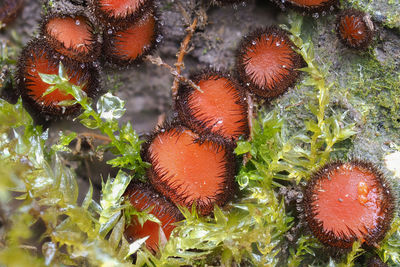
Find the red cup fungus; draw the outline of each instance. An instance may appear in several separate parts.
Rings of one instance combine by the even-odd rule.
[[[273,98],[282,94],[291,86],[296,82],[300,74],[298,69],[304,67],[305,63],[302,57],[295,51],[296,47],[288,37],[287,32],[275,26],[271,26],[264,29],[259,29],[251,33],[242,40],[237,53],[237,60],[236,65],[239,79],[242,83],[243,87],[247,88],[252,92],[259,96],[266,98]]]
[[[141,61],[144,56],[150,54],[155,49],[159,35],[159,24],[154,11],[145,14],[140,20],[133,24],[129,24],[128,26],[120,27],[111,27],[107,30],[105,30],[103,35],[104,37],[103,50],[106,61],[108,61],[119,66],[125,66],[135,64]]]
[[[198,135],[183,126],[178,125],[174,126],[170,125],[164,127],[155,133],[149,140],[144,147],[144,154],[143,159],[152,164],[148,172],[148,176],[151,183],[156,189],[173,202],[178,205],[190,207],[195,204],[199,212],[203,215],[208,215],[213,211],[214,205],[223,206],[233,194],[235,189],[234,176],[236,172],[236,167],[234,155],[231,147],[221,145],[208,140],[200,141]]]
[[[89,97],[94,98],[98,92],[98,86],[99,74],[97,69],[91,66],[82,68],[78,62],[73,63],[69,60],[67,61],[63,60],[64,57],[50,48],[44,40],[40,39],[34,39],[25,47],[20,56],[18,70],[18,89],[27,110],[36,118],[50,117],[53,119],[58,119],[77,115],[80,111],[80,105],[62,106],[58,105],[61,101],[72,100],[73,96],[65,94],[58,89],[44,96],[43,95],[52,85],[45,83],[39,75],[39,73],[46,74],[58,74],[60,61],[64,66],[71,83],[77,85],[82,86],[82,90],[84,90]]]
[[[181,120],[190,128],[202,136],[213,135],[215,141],[221,136],[229,141],[235,142],[241,136],[247,137],[249,133],[248,118],[248,106],[244,91],[240,85],[228,74],[218,71],[207,69],[193,76],[191,80],[200,87],[201,91],[195,89],[191,86],[186,84],[181,84],[178,91],[177,111]]]
[[[337,17],[336,26],[337,34],[339,38],[343,44],[350,48],[361,49],[366,49],[370,44],[373,38],[374,32],[374,26],[372,21],[369,15],[361,11],[353,9],[349,9],[344,11]]]
[[[149,237],[146,241],[146,246],[150,251],[157,252],[159,249],[160,245],[165,244],[168,240],[172,231],[175,227],[174,223],[184,219],[178,208],[171,203],[164,197],[158,194],[149,184],[139,183],[133,183],[128,188],[124,195],[135,209],[140,212],[145,210],[150,209],[149,213],[155,216],[160,222],[160,224],[156,222],[148,220],[142,225],[140,224],[136,215],[131,217],[131,222],[126,225],[125,235],[128,241],[132,242],[140,238]]]
[[[71,15],[53,14],[44,18],[41,28],[41,33],[46,39],[49,45],[55,50],[66,57],[82,62],[90,62],[96,60],[100,53],[100,45],[97,40],[94,27],[84,15]]]
[[[315,236],[324,244],[333,247],[346,249],[351,248],[353,242],[357,240],[369,246],[374,246],[383,239],[390,226],[394,211],[394,199],[391,190],[380,171],[369,162],[355,160],[350,162],[336,162],[326,165],[314,174],[305,189],[304,200],[304,208],[308,225]]]

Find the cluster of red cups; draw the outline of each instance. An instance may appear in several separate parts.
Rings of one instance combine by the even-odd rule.
[[[194,204],[201,215],[210,215],[215,205],[223,206],[235,193],[236,158],[233,152],[236,140],[249,137],[247,93],[250,92],[264,99],[272,99],[282,94],[295,84],[299,76],[299,69],[305,66],[304,60],[296,51],[297,47],[291,42],[287,32],[277,27],[273,26],[255,30],[244,38],[238,47],[235,74],[208,69],[192,75],[191,79],[201,90],[185,83],[180,84],[176,104],[177,118],[172,122],[159,127],[148,139],[142,150],[143,159],[152,164],[147,173],[150,184],[132,183],[125,194],[137,211],[148,210],[160,220],[160,224],[147,220],[142,226],[134,215],[126,230],[128,240],[149,236],[146,242],[147,248],[156,252],[161,244],[167,241],[177,221],[182,220],[182,215],[175,205],[191,208]],[[51,13],[43,18],[40,37],[31,41],[23,51],[19,63],[19,92],[28,110],[41,117],[57,117],[74,116],[80,112],[79,105],[65,106],[58,104],[73,97],[58,90],[44,96],[42,95],[51,85],[43,82],[39,74],[57,74],[60,62],[64,65],[71,83],[81,86],[89,97],[95,98],[99,92],[99,73],[98,60],[120,66],[135,64],[156,46],[159,26],[153,1],[91,0],[88,5],[95,19],[91,20],[82,13],[66,14]],[[390,188],[379,171],[369,163],[353,161],[348,163],[337,162],[327,165],[315,174],[306,188],[303,206],[308,224],[316,237],[326,245],[348,249],[356,239],[368,245],[374,245],[384,237],[393,216],[394,200]],[[355,48],[367,46],[372,38],[373,26],[368,16],[358,11],[344,11],[338,18],[337,29],[345,44]],[[293,1],[285,3],[310,12],[319,12],[330,7],[334,1]]]
[[[178,117],[174,122],[159,127],[148,139],[142,150],[143,159],[152,164],[147,173],[151,185],[133,184],[127,193],[133,206],[143,211],[144,199],[149,199],[145,207],[155,205],[151,213],[160,219],[161,223],[147,222],[141,227],[136,219],[127,230],[128,238],[135,239],[149,235],[147,247],[156,252],[159,242],[166,241],[174,227],[170,224],[179,220],[183,217],[173,204],[189,207],[195,205],[201,215],[210,215],[214,205],[222,206],[234,195],[235,189],[236,160],[232,151],[239,137],[249,137],[247,91],[267,100],[277,97],[294,85],[300,74],[298,70],[306,65],[302,57],[296,52],[297,48],[290,39],[287,32],[275,26],[254,30],[242,39],[238,49],[235,71],[233,75],[226,72],[207,69],[194,74],[191,78],[200,90],[186,84],[180,84],[176,105]],[[314,175],[306,189],[303,204],[308,224],[316,237],[326,245],[339,248],[349,248],[355,240],[361,240],[364,244],[373,245],[384,237],[393,216],[394,202],[390,187],[385,182],[383,176],[372,164],[359,161],[353,161],[348,163],[335,162],[328,165]],[[343,32],[353,44],[362,30],[368,31],[369,26],[358,30],[346,28]],[[352,24],[349,20],[356,19],[349,10],[342,15],[346,21],[345,26],[360,27],[359,23]]]
[[[18,70],[18,90],[17,94],[21,96],[25,107],[35,119],[41,122],[73,117],[80,113],[80,105],[63,105],[65,101],[72,100],[72,96],[66,94],[58,89],[48,94],[43,95],[52,85],[44,82],[39,74],[58,74],[60,63],[64,66],[70,83],[80,86],[89,98],[95,99],[100,93],[100,77],[99,73],[102,63],[110,63],[114,66],[126,66],[139,63],[143,56],[151,52],[156,46],[159,28],[159,24],[152,1],[133,1],[129,8],[124,7],[124,3],[120,1],[92,0],[89,4],[89,11],[72,12],[67,14],[50,11],[42,20],[39,37],[34,39],[25,47],[20,56]]]

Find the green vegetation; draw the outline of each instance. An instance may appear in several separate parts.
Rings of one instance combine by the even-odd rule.
[[[341,91],[349,90],[352,96],[356,99],[362,100],[355,106],[361,110],[366,110],[364,116],[369,116],[369,121],[378,127],[382,127],[386,130],[400,129],[400,77],[394,64],[383,65],[374,58],[355,58],[350,67],[359,71],[347,76],[342,80],[345,84],[345,88]]]

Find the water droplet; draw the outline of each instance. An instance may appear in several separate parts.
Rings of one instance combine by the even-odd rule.
[[[156,42],[159,43],[162,41],[163,37],[164,36],[160,35],[156,38]]]
[[[80,20],[77,19],[75,22],[76,25],[80,25]]]

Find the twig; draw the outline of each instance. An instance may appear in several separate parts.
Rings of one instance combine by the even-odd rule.
[[[199,92],[204,92],[200,89],[201,88],[194,83],[194,82],[189,79],[185,78],[185,77],[178,73],[176,69],[164,62],[163,61],[160,57],[156,57],[149,55],[145,57],[145,61],[146,60],[158,66],[161,66],[168,69],[173,76],[179,81],[187,83],[195,89],[201,91]]]
[[[82,133],[80,133],[79,136],[80,137],[92,138],[95,139],[110,143],[112,141],[109,137],[102,135],[94,133],[86,132]]]
[[[254,106],[253,99],[250,93],[248,92],[246,92],[246,100],[248,104],[248,118],[249,134],[248,141],[251,141],[252,137],[253,121],[254,116],[253,111],[254,113],[253,108]],[[250,153],[246,153],[243,157],[242,163],[244,164],[242,165],[246,165],[248,161],[250,161],[252,157]]]
[[[250,132],[249,136],[249,140],[251,140],[252,137],[251,132],[252,134],[253,125],[253,121],[254,113],[253,115],[254,109],[254,105],[252,96],[247,90],[246,95],[246,99],[248,106],[248,120],[249,132]]]
[[[186,29],[187,33],[186,37],[185,38],[181,44],[179,52],[178,51],[177,61],[175,64],[176,70],[176,74],[180,75],[183,68],[184,70],[184,65],[183,60],[188,51],[188,48],[190,41],[197,26],[198,21],[198,17],[195,17],[195,18],[190,26]],[[179,84],[179,80],[176,75],[173,83],[172,90],[173,99],[175,99],[177,94]]]
[[[160,115],[159,114],[157,123],[156,127],[157,131],[159,128],[160,130],[163,125],[166,119],[166,114],[164,113]]]

